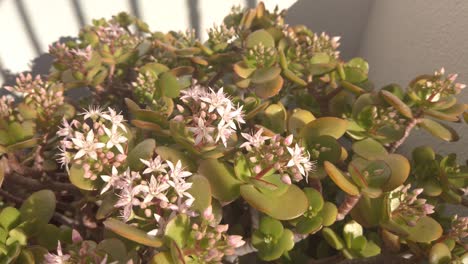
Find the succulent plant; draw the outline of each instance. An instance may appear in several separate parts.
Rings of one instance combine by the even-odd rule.
[[[395,153],[415,128],[425,130],[436,138],[450,142],[458,140],[459,136],[446,122],[468,122],[467,104],[456,100],[464,84],[456,83],[456,74],[446,74],[444,69],[417,77],[405,89],[393,83],[376,90],[369,76],[369,65],[363,58],[341,59],[339,51],[339,38],[313,31],[302,25],[284,24],[284,11],[266,9],[262,2],[255,9],[234,8],[221,25],[209,29],[206,42],[200,41],[193,30],[163,32],[151,31],[145,23],[125,13],[95,21],[82,29],[76,39],[51,45],[49,51],[55,62],[47,76],[19,75],[15,86],[5,87],[7,93],[0,101],[0,263],[253,263],[257,260],[273,263],[338,263],[346,259],[372,258],[382,262],[464,263],[468,258],[466,242],[467,217],[447,215],[447,206],[466,206],[467,166],[461,163],[455,154],[439,155],[427,145],[415,148],[411,158]],[[72,91],[82,91],[80,98],[70,97]]]

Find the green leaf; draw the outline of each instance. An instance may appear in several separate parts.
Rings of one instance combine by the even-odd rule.
[[[192,204],[191,208],[199,212],[202,212],[211,205],[211,199],[212,195],[209,181],[205,177],[198,175],[192,175],[187,181],[193,183],[191,187],[188,191],[195,199],[194,203]]]
[[[170,98],[175,98],[179,96],[180,92],[180,86],[177,80],[176,76],[169,72],[165,72],[160,75],[158,80],[157,83],[159,87],[160,87],[162,91],[162,95],[166,96]]]
[[[413,159],[416,164],[420,163],[424,163],[429,162],[435,160],[436,155],[435,154],[434,150],[430,147],[426,146],[422,146],[414,149],[412,153],[412,157]]]
[[[366,80],[367,80],[367,76],[369,68],[369,66],[367,62],[361,58],[354,58],[349,61],[349,62],[345,64],[344,71],[345,71],[346,81],[348,81],[352,83],[360,83]]]
[[[152,257],[152,258],[149,263],[150,264],[173,264],[173,261],[171,253],[169,252],[163,251],[165,252],[160,252]]]
[[[266,235],[270,235],[274,238],[276,239],[280,238],[283,233],[284,229],[283,226],[280,221],[277,220],[267,216],[261,218],[259,225],[259,231],[263,233],[262,234]]]
[[[53,250],[57,248],[57,244],[60,239],[61,229],[56,226],[52,224],[48,224],[41,227],[37,235],[37,241],[39,245],[49,250]]]
[[[429,263],[432,264],[442,264],[449,263],[451,259],[451,254],[450,250],[445,243],[440,242],[435,244],[431,247],[431,248],[429,252]]]
[[[417,221],[415,226],[407,226],[406,228],[409,234],[406,239],[416,242],[423,243],[428,243],[437,240],[442,235],[443,231],[442,227],[437,221],[430,217],[426,216],[421,218]]]
[[[202,160],[199,166],[198,173],[203,176],[207,178],[210,183],[211,188],[213,196],[214,197],[222,202],[229,202],[235,200],[239,195],[239,189],[241,182],[235,176],[234,171],[232,167],[216,159],[205,159],[207,160]]]
[[[238,153],[238,155],[236,157],[234,164],[234,168],[235,174],[237,178],[238,179],[242,181],[247,181],[252,176],[252,172],[250,170],[249,164],[246,158],[243,154]]]
[[[129,166],[131,170],[138,171],[144,168],[144,164],[142,163],[140,159],[148,160],[148,159],[152,158],[153,155],[155,151],[156,145],[156,141],[153,139],[146,139],[135,146],[129,153],[127,157],[127,161]]]
[[[108,255],[110,258],[109,260],[117,261],[120,263],[124,263],[127,259],[127,251],[126,247],[124,243],[118,239],[114,238],[111,238],[103,240],[97,245],[96,249]]]
[[[288,120],[288,131],[291,133],[295,136],[296,136],[300,135],[302,128],[307,124],[315,120],[315,116],[309,111],[303,109],[297,108],[295,108],[292,112],[292,113]]]
[[[6,242],[6,245],[10,245],[15,242],[16,242],[23,246],[27,245],[27,236],[24,231],[20,228],[15,228],[11,230],[8,232],[9,237]]]
[[[16,208],[12,207],[6,207],[1,211],[0,216],[0,225],[7,230],[9,230],[19,224],[20,218],[20,213]]]
[[[184,153],[178,150],[173,147],[162,146],[158,146],[155,150],[158,155],[164,160],[168,160],[175,164],[180,160],[183,166],[187,168],[190,172],[196,170],[196,166],[193,160],[188,156]]]
[[[321,193],[315,189],[313,188],[307,187],[303,189],[304,192],[307,197],[309,204],[309,210],[311,210],[316,213],[322,210],[324,203],[324,201]]]
[[[272,104],[270,105],[264,110],[265,118],[263,118],[262,123],[266,127],[277,133],[281,134],[285,131],[286,125],[287,112],[285,108],[281,103],[281,102],[276,103],[278,104]]]
[[[324,238],[330,246],[337,250],[340,250],[344,248],[344,243],[342,239],[331,229],[327,227],[322,229],[322,234]]]
[[[371,138],[366,138],[366,139],[359,141],[355,142],[352,146],[352,150],[358,155],[364,158],[369,160],[378,159],[381,157],[386,156],[388,153],[384,146],[382,144],[375,140]]]
[[[111,192],[107,192],[101,196],[102,200],[101,204],[98,209],[96,213],[96,218],[97,220],[101,220],[107,217],[113,212],[118,209],[114,206],[119,199],[119,198],[115,193]]]
[[[351,241],[356,238],[363,235],[363,229],[361,225],[355,221],[354,220],[350,220],[352,221],[346,223],[343,228],[343,236],[345,240],[345,242],[348,248],[351,248]]]
[[[249,68],[244,61],[241,61],[234,64],[233,67],[234,72],[240,77],[244,79],[245,79],[252,75],[252,73],[257,69],[255,68]]]
[[[268,195],[264,194],[251,184],[245,184],[240,187],[240,192],[243,198],[252,206],[258,210],[278,220],[289,220],[297,217],[303,214],[307,210],[308,206],[307,198],[303,191],[295,185],[291,185],[284,194],[278,196]]]
[[[190,233],[190,224],[188,216],[184,214],[179,214],[168,222],[165,229],[165,236],[166,236],[172,239],[179,247],[183,248],[187,240]]]
[[[34,222],[36,225],[45,224],[49,222],[55,212],[56,202],[55,194],[49,190],[42,190],[32,194],[25,200],[20,208],[21,218],[22,221]]]
[[[266,99],[271,97],[277,95],[282,88],[283,86],[284,80],[281,76],[277,76],[277,77],[269,81],[263,83],[259,83],[254,85],[256,95],[263,99]]]
[[[325,161],[333,162],[337,162],[341,159],[342,155],[342,147],[335,138],[329,135],[322,135],[315,138],[309,137],[306,142],[308,153],[318,152],[319,154],[317,160],[321,163]],[[319,144],[319,147],[314,147]]]
[[[151,247],[160,247],[163,245],[163,241],[160,238],[148,235],[142,230],[130,225],[128,225],[116,219],[112,218],[109,218],[103,223],[106,228],[123,237],[135,242]]]
[[[322,226],[322,218],[318,216],[317,217],[309,218],[303,218],[297,223],[296,227],[296,231],[301,234],[305,234],[314,233],[318,231]]]
[[[272,66],[274,67],[265,68],[261,68],[254,71],[252,77],[251,75],[251,79],[252,83],[258,84],[259,83],[263,83],[271,81],[275,79],[279,76],[281,72],[281,68],[277,66]]]
[[[429,132],[434,136],[446,141],[450,142],[459,140],[459,137],[457,133],[453,128],[429,119],[422,119],[420,126]]]
[[[391,171],[391,175],[387,182],[381,187],[384,192],[393,190],[404,183],[408,177],[410,172],[410,164],[408,160],[404,156],[397,154],[391,154],[384,158],[386,164],[390,167]]]
[[[355,196],[359,195],[360,192],[357,186],[352,183],[348,178],[344,176],[342,172],[331,163],[325,160],[324,164],[324,168],[327,173],[335,184],[342,190],[350,195]]]
[[[380,247],[371,240],[365,244],[365,246],[359,253],[362,257],[367,258],[378,255],[382,252],[381,251]]]
[[[96,182],[91,180],[84,177],[85,172],[81,165],[75,164],[73,164],[69,170],[69,179],[71,183],[75,186],[80,189],[89,191],[94,190],[96,189],[96,185],[95,187]]]
[[[325,202],[322,209],[319,213],[322,219],[322,222],[323,226],[330,226],[335,223],[338,212],[338,210],[335,204],[332,203],[327,201],[328,202]]]
[[[267,30],[261,29],[251,33],[247,36],[246,43],[246,47],[248,48],[252,48],[257,45],[261,43],[265,48],[275,47],[275,42],[271,34],[266,31]]]
[[[307,143],[307,139],[317,137],[323,135],[328,135],[333,137],[337,139],[343,136],[346,131],[348,126],[348,122],[346,120],[334,117],[321,117],[309,123],[301,130],[301,136]]]
[[[410,107],[407,105],[396,96],[393,94],[387,91],[383,90],[381,90],[381,94],[385,101],[391,105],[399,112],[404,116],[412,120],[413,116],[413,115]]]

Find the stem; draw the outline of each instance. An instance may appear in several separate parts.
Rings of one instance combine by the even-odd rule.
[[[353,209],[360,199],[361,196],[359,195],[356,196],[346,195],[345,199],[338,209],[338,212],[336,220],[339,221],[343,220],[349,212]]]
[[[26,177],[16,174],[15,175],[9,174],[7,174],[5,178],[6,182],[11,182],[18,185],[27,186],[31,189],[35,190],[46,189],[51,189],[57,191],[64,191],[64,190],[72,192],[78,192],[78,190],[74,185],[66,183],[56,182],[52,182],[42,183],[41,181]]]
[[[223,73],[223,71],[221,70],[219,71],[207,82],[207,86],[210,87],[212,87],[221,77],[222,79]]]
[[[392,144],[389,149],[390,153],[394,153],[406,140],[409,137],[410,133],[414,127],[418,124],[422,122],[422,119],[418,118],[413,118],[406,128],[404,132],[404,134],[402,138]]]

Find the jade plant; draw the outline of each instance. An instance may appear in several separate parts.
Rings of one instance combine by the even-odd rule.
[[[19,74],[15,85],[6,86],[0,103],[0,263],[15,263],[264,263],[368,263],[368,258],[385,263],[467,263],[468,216],[466,216],[468,167],[456,154],[439,155],[429,146],[416,147],[409,158],[396,152],[414,130],[424,130],[438,140],[457,141],[460,137],[450,124],[468,122],[467,104],[458,101],[457,96],[465,86],[456,82],[457,75],[445,73],[444,69],[417,77],[404,88],[395,83],[376,88],[368,77],[369,65],[363,58],[341,59],[339,51],[339,38],[315,32],[302,25],[284,24],[285,11],[270,11],[261,3],[254,9],[233,8],[221,25],[208,30],[208,39],[202,43],[193,32],[154,32],[142,21],[124,13],[86,25],[75,39],[51,44],[49,52],[54,60],[48,75]]]

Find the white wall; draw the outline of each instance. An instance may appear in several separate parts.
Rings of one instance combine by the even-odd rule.
[[[370,75],[377,85],[381,86],[392,82],[396,82],[405,87],[412,78],[423,73],[430,73],[444,65],[446,71],[459,73],[459,81],[468,84],[468,0],[452,0],[448,1],[432,0],[398,0],[384,1],[375,1],[370,10],[369,19],[362,40],[359,55],[367,59],[370,65]],[[413,146],[424,145],[434,146],[442,153],[458,152],[462,161],[468,159],[468,124],[457,124],[456,129],[462,138],[456,143],[448,143],[434,138],[424,131],[415,132],[407,141],[412,143],[402,148],[403,153],[408,153]],[[461,102],[468,103],[468,88],[462,92]]]
[[[150,29],[163,31],[174,30],[184,30],[198,25],[201,30],[201,37],[206,36],[206,29],[216,24],[220,24],[224,16],[228,14],[233,5],[250,6],[255,6],[258,0],[0,0],[0,34],[1,38],[0,45],[0,69],[13,73],[29,70],[32,60],[48,50],[48,45],[56,41],[61,37],[74,36],[78,34],[81,23],[88,24],[94,19],[103,17],[108,18],[117,13],[123,11],[133,14],[139,14],[142,19],[149,24]],[[265,5],[269,8],[273,8],[277,5],[282,9],[290,7],[296,0],[265,0]],[[47,65],[50,59],[44,56],[39,59],[39,66]],[[4,82],[0,73],[0,85]],[[48,69],[40,69],[41,73]]]

